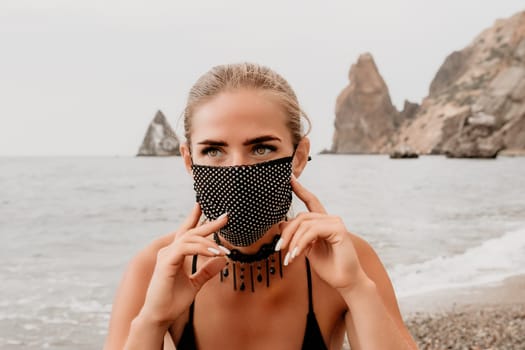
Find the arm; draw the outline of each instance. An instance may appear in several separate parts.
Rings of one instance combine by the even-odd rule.
[[[108,333],[104,348],[105,350],[122,349],[127,338],[132,321],[139,313],[144,303],[146,293],[154,268],[158,251],[163,247],[168,245],[173,239],[173,234],[169,234],[156,240],[134,257],[127,267],[117,291],[113,304]]]
[[[289,250],[285,257],[284,266],[304,251],[308,257],[312,267],[325,282],[340,293],[347,306],[345,321],[350,343],[353,349],[385,349],[408,350],[417,348],[402,320],[392,286],[387,274],[377,255],[365,241],[348,232],[341,217],[329,215],[316,197],[299,183],[296,178],[292,177],[292,188],[297,195],[306,205],[309,212],[301,213],[291,220],[280,224],[282,242],[278,247]]]
[[[133,260],[128,269],[119,288],[113,307],[108,337],[105,346],[105,350],[138,349],[160,349],[166,331],[188,308],[200,288],[223,268],[225,263],[225,252],[219,249],[215,242],[206,238],[210,234],[226,224],[228,216],[224,215],[216,220],[197,227],[198,221],[201,214],[200,206],[196,204],[192,212],[180,229],[169,238],[151,246]],[[195,273],[191,274],[185,270],[185,258],[196,254],[211,258]]]
[[[361,265],[364,272],[361,282],[357,283],[352,289],[340,291],[349,309],[345,316],[345,320],[349,341],[352,349],[417,349],[417,345],[403,322],[392,285],[385,269],[379,258],[371,246],[364,240],[354,235],[350,234]]]

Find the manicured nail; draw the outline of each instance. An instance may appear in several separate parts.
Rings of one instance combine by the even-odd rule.
[[[296,246],[292,251],[291,258],[293,259],[296,255],[298,251],[298,246]]]
[[[222,219],[228,215],[228,213],[223,213],[223,214],[219,216],[216,220],[218,220]]]
[[[212,247],[209,247],[206,249],[215,255],[219,255],[220,253],[221,252],[217,249]]]
[[[231,253],[231,251],[225,247],[224,246],[220,246],[219,244],[219,249],[221,249],[226,255],[230,255]]]
[[[288,266],[289,261],[290,257],[290,252],[287,252],[286,256],[285,254],[284,265],[284,266]]]
[[[281,247],[283,243],[283,239],[281,238],[280,237],[275,247],[275,251],[280,251],[281,249]]]

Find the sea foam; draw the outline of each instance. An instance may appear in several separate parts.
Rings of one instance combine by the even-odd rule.
[[[525,273],[525,227],[516,230],[510,231],[497,238],[490,239],[477,246],[471,247],[460,254],[448,256],[439,256],[421,263],[405,265],[397,265],[389,271],[398,297],[404,297],[444,289],[481,285],[500,281],[508,277]]]

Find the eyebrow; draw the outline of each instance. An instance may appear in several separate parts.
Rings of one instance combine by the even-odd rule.
[[[266,142],[269,141],[277,141],[281,142],[281,139],[275,136],[269,135],[264,135],[266,136],[261,136],[253,139],[249,139],[243,142],[243,145],[249,145]]]
[[[224,141],[212,140],[207,139],[197,143],[200,145],[204,145],[219,146],[225,146],[228,144]]]
[[[281,142],[281,139],[275,136],[269,135],[266,135],[258,137],[251,139],[249,139],[243,142],[244,146],[256,144],[265,142],[270,141],[277,141]],[[213,140],[207,139],[197,143],[200,145],[222,146],[226,146],[228,145],[225,141],[219,140]]]

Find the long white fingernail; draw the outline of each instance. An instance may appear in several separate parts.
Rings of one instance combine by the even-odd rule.
[[[223,214],[219,216],[216,220],[219,220],[227,216],[229,214],[227,213],[223,213]]]
[[[296,255],[298,251],[298,246],[296,246],[292,251],[291,258],[293,259]]]
[[[284,266],[288,266],[289,261],[290,257],[290,252],[287,252],[286,256],[285,254],[284,265]]]
[[[219,255],[220,253],[221,252],[217,249],[212,247],[208,247],[207,250],[216,255]]]
[[[283,239],[281,238],[280,237],[275,247],[275,251],[280,251],[281,249],[281,247],[283,243]]]
[[[219,249],[220,249],[224,252],[225,252],[226,255],[230,255],[231,253],[231,251],[225,247],[224,246],[220,246],[219,244]]]

